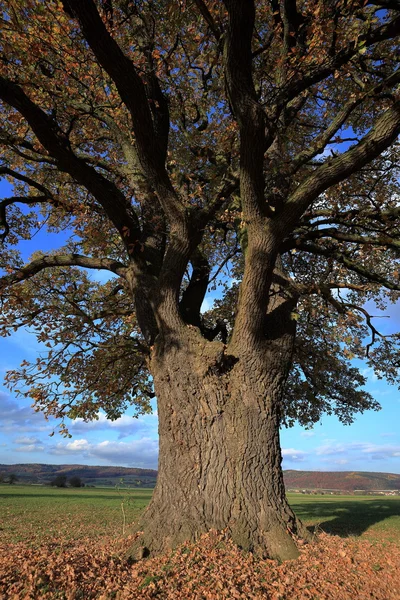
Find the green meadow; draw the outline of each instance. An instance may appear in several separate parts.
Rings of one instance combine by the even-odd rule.
[[[288,494],[289,501],[295,512],[312,531],[320,531],[344,537],[351,536],[362,536],[371,540],[380,539],[400,543],[400,496],[374,496],[314,495]]]
[[[135,521],[150,500],[153,489],[79,488],[58,488],[30,485],[0,485],[0,538],[5,538],[10,542],[26,541],[39,542],[55,538],[70,540],[89,536],[94,539],[115,534],[120,535]]]
[[[128,531],[150,500],[153,489],[107,488],[69,488],[63,489],[30,485],[2,485],[0,487],[0,538],[11,543],[22,541],[30,542],[34,545],[56,538],[65,542],[89,536],[94,539],[112,535],[118,536]],[[400,497],[370,496],[339,496],[288,494],[289,501],[298,516],[314,531],[322,531],[343,537],[352,536],[361,536],[370,540],[381,539],[400,543]]]

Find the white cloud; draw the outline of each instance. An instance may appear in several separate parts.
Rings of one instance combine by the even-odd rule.
[[[35,412],[30,405],[26,405],[27,400],[16,401],[7,394],[0,391],[0,432],[20,435],[14,442],[21,445],[39,442],[32,434],[36,432],[51,432],[54,426],[44,416],[41,412]],[[80,418],[70,422],[69,427],[72,434],[83,436],[91,431],[108,430],[119,432],[119,439],[132,435],[157,435],[157,426],[158,422],[157,411],[152,414],[144,415],[137,418],[125,415],[114,421],[109,420],[103,412],[99,412],[97,420],[86,422]],[[28,435],[23,436],[24,432]]]
[[[361,375],[367,379],[371,382],[376,382],[379,380],[376,373],[375,372],[371,367],[368,367],[360,370]]]
[[[291,448],[286,448],[288,449],[282,449],[282,455],[285,461],[290,461],[297,462],[302,461],[304,460],[308,453],[304,451]]]
[[[24,445],[16,448],[15,451],[18,452],[28,453],[41,452],[45,450],[45,447],[43,446],[38,445],[34,444],[29,444],[31,445]]]
[[[327,443],[322,446],[318,447],[315,451],[316,455],[320,456],[323,455],[332,455],[336,454],[343,453],[346,451],[346,446],[343,444],[335,444]]]
[[[14,440],[14,443],[22,445],[30,445],[40,443],[40,440],[36,438],[32,437],[19,437]]]
[[[360,445],[360,449],[363,454],[369,454],[372,458],[379,459],[383,458],[383,459],[400,456],[400,445],[381,445],[369,443],[365,443]]]
[[[73,455],[80,454],[83,458],[100,459],[114,465],[123,465],[142,468],[151,468],[156,469],[158,460],[158,441],[147,437],[140,438],[142,439],[128,442],[114,441],[105,441],[98,443],[92,443],[85,439],[81,439],[66,443],[61,442],[51,448],[50,453],[57,455]]]
[[[109,461],[110,463],[120,462],[134,466],[139,467],[157,468],[158,458],[158,441],[150,438],[142,438],[142,439],[126,443],[124,442],[114,442],[106,441],[102,442],[96,446],[93,451],[94,455]]]
[[[300,435],[305,438],[310,438],[315,436],[315,432],[311,431],[302,431]]]
[[[227,283],[229,288],[233,287],[234,284],[236,284],[240,283],[240,280],[235,278],[230,278]]]
[[[10,398],[7,394],[0,392],[0,430],[7,432],[18,433],[51,430],[51,426],[46,421],[42,413],[37,413],[29,406],[24,406],[19,404],[14,400]]]
[[[75,451],[79,452],[86,451],[90,448],[90,446],[89,442],[85,439],[78,439],[71,442],[68,442],[65,446],[66,450],[74,452]]]
[[[73,421],[69,427],[72,434],[93,431],[110,429],[119,431],[119,440],[133,434],[137,434],[140,432],[145,433],[157,427],[157,414],[156,412],[151,415],[146,415],[136,418],[128,415],[124,415],[113,421],[107,418],[104,412],[99,412],[96,419],[85,422],[82,418],[78,418]]]
[[[346,444],[326,444],[315,449],[316,456],[332,456],[342,454],[346,454],[354,460],[365,459],[367,454],[372,460],[388,459],[400,456],[400,445],[379,444],[375,444],[367,442],[354,442]]]

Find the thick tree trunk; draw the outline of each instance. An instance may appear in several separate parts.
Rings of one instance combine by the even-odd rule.
[[[206,342],[194,329],[186,328],[186,334],[156,352],[151,362],[158,401],[160,452],[158,478],[152,501],[140,521],[139,530],[144,532],[132,553],[137,556],[166,551],[211,529],[226,530],[236,544],[244,549],[283,560],[296,557],[298,552],[291,535],[305,536],[306,532],[287,503],[283,483],[279,437],[279,407],[282,381],[274,369],[259,371],[257,363],[224,355],[225,347],[219,342]]]

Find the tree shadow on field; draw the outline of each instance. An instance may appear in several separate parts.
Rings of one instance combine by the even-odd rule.
[[[308,529],[312,532],[317,528],[327,533],[344,537],[351,535],[360,536],[372,526],[393,516],[400,516],[400,498],[377,499],[369,500],[364,498],[360,499],[355,499],[350,500],[318,501],[313,502],[311,499],[308,503],[293,502],[292,507],[297,515],[304,522],[308,525]]]

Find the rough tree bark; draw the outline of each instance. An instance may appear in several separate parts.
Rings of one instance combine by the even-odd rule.
[[[283,560],[297,557],[298,553],[293,537],[309,538],[309,534],[288,505],[284,489],[279,438],[280,402],[290,362],[295,329],[292,311],[297,299],[286,294],[275,284],[269,306],[269,339],[261,335],[256,345],[250,347],[243,343],[227,346],[218,341],[207,342],[194,327],[186,326],[166,336],[159,335],[152,352],[151,365],[158,402],[160,453],[157,483],[151,503],[138,524],[138,529],[144,533],[132,549],[132,557],[139,557],[168,550],[188,540],[195,540],[210,529],[225,530],[234,542],[243,549]]]
[[[373,161],[395,141],[400,132],[400,103],[390,91],[400,81],[398,68],[389,76],[376,74],[381,83],[364,85],[364,67],[362,63],[362,86],[310,146],[307,133],[295,157],[296,144],[284,155],[287,123],[321,90],[312,87],[332,78],[354,58],[380,42],[392,39],[398,30],[400,16],[374,27],[365,16],[369,31],[337,47],[336,31],[321,63],[311,52],[314,29],[299,26],[311,17],[297,9],[296,2],[273,3],[276,28],[271,32],[278,36],[282,24],[282,53],[277,58],[277,71],[262,95],[254,81],[255,36],[256,2],[248,0],[224,0],[226,13],[218,26],[204,1],[195,2],[215,39],[215,56],[221,60],[228,103],[237,127],[239,152],[214,191],[213,174],[201,203],[197,197],[186,198],[169,174],[168,159],[170,121],[167,91],[163,92],[150,51],[157,48],[153,36],[146,45],[147,74],[120,47],[112,19],[103,20],[95,0],[63,0],[64,11],[76,22],[85,45],[114,85],[130,123],[125,133],[104,107],[97,107],[96,114],[107,126],[124,157],[129,184],[121,185],[118,169],[110,179],[103,170],[96,168],[72,146],[73,119],[67,135],[54,112],[35,104],[53,93],[35,95],[14,76],[18,61],[4,61],[6,75],[0,74],[0,99],[28,123],[28,150],[32,150],[31,133],[47,153],[43,159],[85,191],[119,234],[126,262],[103,258],[67,254],[43,256],[1,278],[0,288],[17,284],[49,268],[71,266],[109,270],[122,278],[131,295],[138,325],[146,342],[143,352],[151,348],[149,363],[158,401],[160,445],[159,476],[152,500],[137,526],[143,533],[131,554],[137,556],[166,550],[211,529],[226,530],[239,547],[282,560],[298,555],[294,538],[309,535],[287,504],[282,476],[279,437],[280,408],[286,379],[291,363],[296,326],[296,291],[282,270],[279,257],[304,214],[320,195]],[[209,283],[208,260],[201,253],[204,232],[236,191],[240,180],[240,228],[246,231],[245,265],[231,338],[228,345],[212,339],[222,327],[204,328],[200,310]],[[383,93],[388,106],[361,140],[337,156],[311,164],[346,123],[346,119],[359,104]],[[337,263],[375,283],[397,291],[399,287],[378,273],[366,271],[341,250],[335,254]],[[47,193],[53,208],[58,205],[42,184],[5,166],[2,172],[34,187],[42,195],[23,198],[25,204],[44,203]],[[312,245],[316,235],[327,231],[316,231],[297,247],[330,257],[335,250]],[[5,211],[7,206],[22,201],[16,197],[0,202],[4,240],[9,230]],[[374,204],[379,226],[371,231],[371,239],[385,247],[378,210]],[[183,276],[190,262],[192,267],[191,281],[181,297]],[[348,19],[348,7],[338,2],[337,19]],[[348,234],[333,228],[333,240],[349,239]],[[187,168],[185,160],[178,168],[183,174]],[[355,238],[365,243],[366,239],[357,231]],[[86,116],[93,116],[94,108],[90,105]],[[132,37],[140,36],[135,24]],[[292,60],[293,72],[285,72]],[[82,203],[84,214],[92,210]],[[170,59],[178,44],[167,53]],[[272,38],[261,52],[267,51]]]

